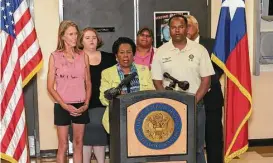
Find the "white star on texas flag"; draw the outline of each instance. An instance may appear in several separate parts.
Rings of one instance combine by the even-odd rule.
[[[243,0],[227,0],[222,3],[222,7],[229,7],[230,16],[231,20],[232,20],[234,16],[237,9],[238,8],[245,8],[245,4]]]

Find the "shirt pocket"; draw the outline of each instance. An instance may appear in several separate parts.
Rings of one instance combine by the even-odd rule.
[[[195,71],[199,71],[200,64],[200,60],[197,58],[193,58],[195,59],[188,59],[187,66],[188,64],[189,70]]]

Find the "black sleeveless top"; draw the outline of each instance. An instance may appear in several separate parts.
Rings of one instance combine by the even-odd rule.
[[[97,107],[103,107],[99,99],[100,91],[99,89],[101,84],[101,72],[105,69],[110,67],[116,64],[116,58],[114,54],[101,51],[101,62],[97,65],[90,65],[91,81],[92,87],[91,98],[89,104],[89,109],[91,109]]]

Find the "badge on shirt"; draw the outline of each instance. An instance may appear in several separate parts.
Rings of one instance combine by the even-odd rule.
[[[171,60],[172,62],[171,57],[165,57],[167,58],[162,58],[162,63],[164,63],[171,62]]]
[[[189,61],[193,61],[194,57],[193,53],[192,55],[191,53],[189,56]]]

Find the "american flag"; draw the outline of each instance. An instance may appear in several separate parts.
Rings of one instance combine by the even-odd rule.
[[[0,54],[1,72],[0,76],[1,82],[0,92],[1,112],[1,130],[0,134],[1,148],[1,158],[13,162],[29,162],[27,142],[27,130],[26,126],[24,105],[22,89],[34,75],[38,72],[42,65],[42,54],[38,42],[34,26],[26,0],[0,0],[1,6],[1,12],[0,17],[1,21],[0,40]]]

